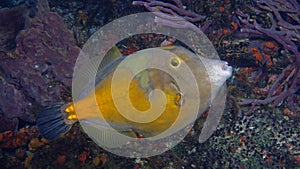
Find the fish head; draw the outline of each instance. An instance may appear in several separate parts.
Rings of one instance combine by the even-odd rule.
[[[174,84],[179,85],[174,81],[182,81],[185,86],[189,86],[196,81],[201,101],[202,104],[206,104],[208,100],[213,100],[227,79],[231,77],[232,73],[232,67],[228,65],[227,61],[222,61],[218,59],[212,59],[193,52],[185,48],[177,46],[170,47],[166,47],[162,48],[175,54],[168,59],[170,60],[166,60],[165,66],[173,76],[162,75],[158,75],[159,73],[163,74],[163,72],[160,72],[155,75],[161,77],[159,83],[163,83],[165,88]],[[196,93],[188,90],[192,94],[183,93],[186,97],[190,97]],[[185,65],[189,70],[188,72],[183,70]],[[179,86],[177,90],[181,90]],[[152,78],[154,78],[153,74]]]

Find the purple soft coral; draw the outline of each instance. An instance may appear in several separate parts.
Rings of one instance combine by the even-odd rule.
[[[269,17],[272,25],[268,28],[261,24],[255,19],[251,18],[249,14],[246,14],[239,10],[236,13],[243,28],[241,28],[241,32],[260,35],[264,35],[272,38],[284,47],[284,49],[291,52],[295,57],[295,62],[285,68],[279,76],[279,77],[273,84],[268,92],[267,98],[261,100],[257,99],[242,99],[240,104],[245,105],[252,104],[252,108],[250,110],[247,114],[251,113],[260,105],[265,105],[270,103],[274,106],[287,99],[289,109],[296,112],[300,112],[300,108],[294,103],[294,98],[295,94],[300,88],[300,53],[299,49],[300,33],[300,4],[295,0],[287,0],[283,1],[277,0],[272,1],[268,0],[261,0],[259,1],[253,1],[254,6],[249,7],[258,15],[264,13],[268,13],[268,17]],[[275,94],[282,86],[284,86],[284,88],[280,94]]]

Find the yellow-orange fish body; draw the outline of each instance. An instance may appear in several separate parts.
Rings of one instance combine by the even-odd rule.
[[[129,67],[119,69],[118,85],[114,85],[114,93],[118,93],[115,98],[112,93],[112,87],[113,73],[117,66],[110,67],[108,66],[102,70],[106,70],[101,79],[90,92],[78,100],[61,108],[56,105],[57,112],[62,111],[60,114],[66,114],[63,119],[65,124],[70,124],[74,121],[78,120],[91,125],[97,125],[107,127],[104,121],[109,124],[118,131],[126,133],[132,131],[140,133],[147,137],[155,136],[169,128],[175,121],[178,117],[181,107],[189,101],[193,104],[199,104],[199,114],[201,114],[211,105],[211,100],[215,97],[227,78],[231,77],[231,67],[227,66],[226,62],[202,57],[182,47],[172,46],[174,47],[160,48],[169,51],[177,55],[164,63],[153,63],[156,64],[164,64],[172,74],[176,74],[180,69],[180,63],[183,62],[189,66],[196,78],[195,82],[197,83],[201,101],[197,103],[192,101],[194,96],[190,93],[182,93],[181,88],[173,77],[167,73],[156,69],[149,69],[142,71],[134,77],[130,66],[134,69],[135,65],[129,65]],[[158,89],[164,92],[165,96],[165,106],[163,111],[159,117],[150,122],[146,123],[133,121],[124,117],[136,116],[127,105],[128,96],[133,107],[142,114],[151,108],[151,103],[157,106],[159,102],[164,102],[155,94],[151,93],[154,89]],[[53,139],[66,132],[69,128],[67,126],[62,130],[63,123],[56,129],[51,128],[51,125],[47,126],[47,123],[52,124],[46,116],[54,109],[48,108],[41,112],[38,116],[37,123],[42,134],[49,139]],[[155,60],[137,60],[136,64],[144,65],[150,62],[155,62]],[[129,78],[132,78],[128,90],[125,84]],[[184,84],[189,86],[191,82],[183,78]],[[154,112],[161,110],[161,108],[152,106]],[[121,104],[121,109],[114,104],[117,102]],[[145,115],[144,120],[153,118]],[[118,62],[125,60],[127,58],[121,58]],[[140,55],[150,54],[140,52]],[[183,122],[183,128],[188,122]],[[62,131],[61,133],[57,132],[52,131]]]

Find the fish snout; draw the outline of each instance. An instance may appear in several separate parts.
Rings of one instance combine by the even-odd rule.
[[[233,70],[232,69],[232,67],[228,65],[228,62],[224,61],[222,61],[221,66],[222,70],[227,71]]]
[[[230,77],[232,74],[232,66],[230,66],[229,67],[228,62],[224,61],[221,61],[221,69],[226,72],[228,73],[228,77]]]

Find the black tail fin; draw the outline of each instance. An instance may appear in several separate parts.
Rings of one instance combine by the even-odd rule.
[[[63,103],[59,103],[48,107],[47,107],[40,111],[37,115],[36,119],[36,123],[38,127],[39,131],[43,137],[49,140],[53,140],[63,135],[64,134],[71,128],[72,124],[67,124],[65,120],[65,119],[67,115],[66,113],[62,112],[62,109]]]

